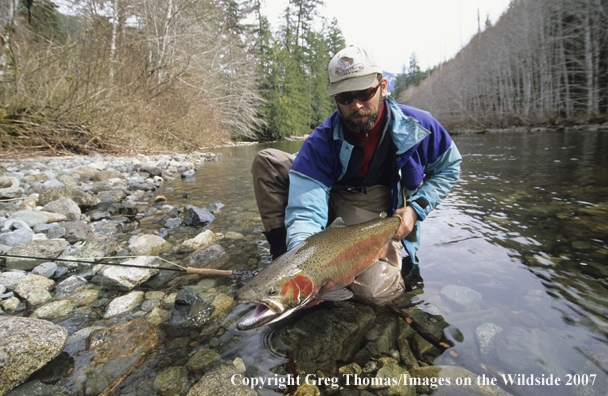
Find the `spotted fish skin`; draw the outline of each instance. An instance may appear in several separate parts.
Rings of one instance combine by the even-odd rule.
[[[343,289],[354,282],[355,278],[380,259],[385,258],[389,243],[399,227],[401,218],[395,216],[378,218],[361,224],[349,226],[332,226],[308,238],[274,261],[247,282],[237,293],[236,302],[256,304],[256,311],[236,325],[240,329],[248,329],[274,322],[288,316],[296,310],[314,305],[325,299],[345,299],[353,295]]]

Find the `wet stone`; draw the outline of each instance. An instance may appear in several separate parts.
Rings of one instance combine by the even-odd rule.
[[[96,300],[99,296],[99,290],[95,289],[90,289],[88,290],[82,290],[78,291],[67,298],[67,300],[71,302],[74,306],[85,306],[90,304]]]
[[[204,375],[192,388],[186,396],[212,396],[221,395],[244,396],[256,396],[258,392],[248,387],[240,384],[234,385],[231,381],[232,376],[237,373],[237,371],[233,364],[225,364]]]
[[[111,301],[103,318],[108,318],[119,315],[123,313],[130,312],[142,302],[143,298],[144,292],[140,291],[135,291],[123,296],[118,297]]]
[[[212,244],[212,245],[205,247],[196,251],[186,258],[185,261],[189,267],[219,269],[229,260],[229,256],[221,246],[217,244]]]
[[[56,291],[59,296],[67,296],[71,294],[79,287],[87,284],[87,280],[78,275],[73,275],[68,278],[64,280],[56,285]]]
[[[64,229],[64,234],[62,237],[72,244],[81,241],[85,241],[92,237],[93,233],[92,229],[90,225],[82,221],[68,221],[70,222],[65,222],[58,226]],[[51,233],[54,228],[48,231]]]
[[[30,318],[22,318],[3,316],[0,320],[0,351],[2,351],[0,362],[0,394],[4,394],[26,379],[33,373],[60,354],[65,346],[68,335],[66,329],[46,321]]]
[[[74,201],[79,207],[87,207],[96,205],[99,201],[89,194],[77,188],[71,187],[52,187],[42,191],[39,197],[39,204],[43,206],[51,202],[61,198],[67,197]]]
[[[13,231],[5,231],[0,234],[0,244],[12,247],[14,247],[22,243],[32,240],[34,236],[34,232],[27,225],[26,228],[20,228]]]
[[[204,247],[212,243],[214,239],[214,235],[212,231],[207,230],[200,233],[193,238],[185,241],[176,249],[176,253],[188,253]]]
[[[159,307],[160,303],[160,300],[148,300],[144,302],[141,307],[141,310],[145,312],[149,312],[156,307]]]
[[[66,216],[68,221],[75,221],[80,219],[81,211],[79,206],[71,199],[66,197],[62,197],[57,200],[49,202],[48,204],[44,205],[43,210],[45,211],[62,214]]]
[[[1,305],[4,310],[12,310],[16,309],[19,305],[20,304],[20,300],[19,299],[15,297],[11,297],[2,301]]]
[[[56,271],[58,267],[54,262],[46,262],[39,265],[32,270],[32,273],[38,275],[43,276],[47,278],[52,278]]]
[[[29,299],[29,294],[34,290],[39,289],[47,291],[51,289],[55,285],[54,281],[42,276],[33,274],[29,274],[21,279],[19,283],[14,290],[16,294],[25,299]]]
[[[38,305],[43,303],[51,299],[52,297],[50,293],[47,290],[38,288],[31,290],[28,294],[27,301],[33,305]]]
[[[7,290],[12,291],[17,286],[21,279],[25,277],[27,273],[20,271],[10,271],[1,273],[0,274],[0,285],[3,285]]]
[[[304,311],[298,321],[286,327],[286,331],[281,334],[280,341],[291,351],[298,370],[309,373],[319,370],[326,372],[336,372],[338,368],[337,361],[350,361],[358,350],[361,342],[375,319],[374,310],[369,306],[348,301],[331,304],[327,302],[324,308],[311,312]]]
[[[201,373],[207,371],[213,365],[220,361],[220,355],[216,352],[212,350],[208,349],[201,349],[194,354],[188,361],[186,367],[190,372],[197,373]]]
[[[147,234],[149,235],[144,235],[136,239],[129,244],[129,249],[132,254],[136,256],[155,256],[159,254],[163,251],[171,248],[172,244],[164,239],[156,235],[151,235]]]
[[[46,258],[57,258],[61,253],[69,244],[66,240],[33,240],[21,244],[9,250],[8,254],[23,256],[43,257],[40,259],[7,258],[6,259],[6,267],[9,268],[27,270],[31,270],[40,264],[46,261]]]
[[[154,390],[163,396],[170,396],[179,395],[183,392],[188,381],[188,370],[182,366],[178,366],[174,367],[170,367],[158,373],[154,382]]]
[[[169,321],[169,327],[166,332],[171,335],[184,335],[190,333],[192,329],[202,327],[212,315],[215,308],[211,305],[200,298],[188,289],[182,289],[177,295],[175,301],[175,305],[171,313]]]
[[[147,316],[146,320],[151,323],[157,325],[168,322],[170,316],[170,312],[166,310],[161,309],[158,307],[154,307]]]
[[[370,389],[380,388],[377,392],[378,395],[383,396],[416,396],[416,390],[415,386],[407,384],[395,385],[391,384],[394,378],[406,378],[410,376],[407,370],[395,364],[388,364],[378,370],[375,378],[381,378],[382,384],[381,386],[370,386]],[[386,387],[387,383],[392,386]]]
[[[465,310],[474,310],[479,308],[478,304],[481,302],[482,298],[481,294],[467,287],[456,285],[445,285],[441,290],[441,294],[449,300]]]
[[[46,215],[38,211],[32,210],[23,210],[12,214],[10,218],[16,220],[21,220],[25,222],[30,228],[37,226],[36,225],[48,223],[50,219]]]
[[[188,226],[203,227],[211,223],[215,218],[208,209],[194,207],[192,206],[187,206],[184,215],[184,224]]]
[[[95,235],[87,240],[81,248],[75,253],[75,257],[89,259],[93,257],[109,257],[115,255],[120,250],[120,246],[116,242],[112,236],[103,234],[105,235]]]
[[[475,334],[479,346],[480,352],[484,355],[489,354],[490,350],[490,345],[495,335],[504,330],[500,327],[492,323],[487,323],[487,322],[477,327]]]
[[[146,281],[160,271],[151,267],[159,266],[159,262],[156,257],[148,256],[143,256],[123,261],[121,264],[136,265],[143,268],[112,266],[108,266],[98,273],[96,277],[103,288],[115,288],[121,290],[130,290]]]
[[[33,316],[43,319],[46,318],[58,318],[67,315],[73,311],[74,307],[70,301],[66,300],[61,300],[59,301],[55,301],[42,306],[34,311]]]

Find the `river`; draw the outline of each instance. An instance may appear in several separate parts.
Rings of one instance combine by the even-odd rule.
[[[421,247],[418,254],[423,284],[409,294],[410,304],[447,324],[443,333],[451,347],[432,361],[435,366],[462,366],[476,374],[485,373],[514,395],[605,395],[608,388],[608,177],[608,132],[568,130],[562,132],[461,134],[453,137],[463,157],[461,177],[449,196],[423,221]],[[142,364],[125,373],[123,366],[103,363],[96,349],[77,342],[50,364],[52,375],[44,377],[73,394],[94,394],[116,380],[118,384],[113,394],[129,396],[156,394],[156,380],[172,367],[181,372],[183,395],[209,373],[183,368],[194,354],[209,349],[223,362],[243,361],[249,377],[272,377],[287,366],[289,351],[282,342],[284,333],[298,330],[283,322],[247,331],[236,330],[236,322],[253,308],[241,303],[207,333],[197,331],[169,336],[139,360]],[[234,276],[210,279],[193,276],[182,283],[150,280],[141,290],[169,292],[190,287],[207,297],[234,296],[242,282],[271,262],[253,192],[250,168],[255,153],[269,146],[292,153],[298,151],[302,142],[284,142],[218,149],[217,160],[201,163],[194,177],[166,182],[161,191],[168,203],[182,210],[186,204],[204,208],[216,203],[223,205],[208,228],[216,233],[233,234],[218,241],[229,257],[223,268],[237,271]],[[162,333],[165,326],[145,325],[143,308],[117,318],[101,319],[86,306],[78,313],[53,319],[71,333],[95,325],[105,328],[133,320],[132,345],[124,345],[126,356],[141,342],[136,335],[146,332],[156,337],[156,329]],[[170,230],[165,238],[177,246],[187,234],[203,231],[192,227]],[[157,217],[144,217],[139,232],[155,233],[162,226]],[[113,290],[103,290],[99,310],[120,292]],[[314,309],[300,311],[291,316],[304,322]],[[265,395],[279,394],[269,387],[255,391]],[[18,388],[12,396],[33,394]],[[318,351],[329,345],[313,345]],[[119,237],[129,240],[130,232]],[[313,328],[303,338],[312,337]],[[184,255],[169,258],[181,260]]]
[[[539,387],[542,394],[586,394],[584,390],[605,388],[608,368],[608,304],[608,246],[608,133],[592,131],[568,131],[564,132],[466,134],[453,137],[463,157],[461,178],[449,196],[423,223],[422,246],[419,255],[424,287],[414,302],[418,307],[431,313],[443,315],[450,325],[444,332],[454,345],[453,349],[474,364],[483,364],[497,374],[553,376],[562,380],[561,386]],[[230,266],[247,270],[246,262],[261,268],[270,261],[266,241],[259,240],[261,229],[251,183],[250,164],[255,152],[267,146],[294,153],[301,143],[289,142],[219,150],[225,155],[219,161],[206,163],[198,171],[194,180],[173,183],[175,201],[185,192],[189,193],[189,203],[199,206],[220,202],[226,205],[211,227],[218,231],[234,230],[246,235],[255,234],[257,238],[248,243],[232,247]],[[241,356],[248,366],[258,366],[256,372],[262,374],[285,359],[267,347],[268,332],[254,331],[222,347],[224,357]],[[442,293],[446,285],[459,285],[481,295],[477,309],[448,304]],[[506,334],[491,354],[482,346],[478,333],[480,324],[498,322],[499,331]],[[445,352],[434,364],[457,364]],[[234,326],[222,340],[228,340],[237,333]],[[493,320],[497,312],[502,314],[500,320]]]

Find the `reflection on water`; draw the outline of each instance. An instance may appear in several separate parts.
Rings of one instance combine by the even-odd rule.
[[[483,365],[494,373],[552,375],[565,381],[575,375],[596,374],[594,386],[535,387],[514,393],[529,394],[598,394],[607,387],[608,351],[606,337],[608,330],[607,278],[608,273],[608,161],[604,149],[608,148],[608,133],[579,131],[556,133],[510,133],[456,136],[455,140],[464,158],[461,179],[449,197],[424,221],[420,256],[424,290],[413,300],[418,307],[430,313],[443,315],[449,325],[444,334],[456,345],[452,348],[470,364]],[[221,240],[231,257],[226,267],[250,272],[264,267],[270,260],[253,194],[250,167],[254,154],[269,144],[220,150],[225,155],[218,162],[205,163],[197,172],[194,180],[173,182],[174,193],[165,194],[170,202],[179,202],[187,191],[190,204],[203,207],[216,202],[225,204],[210,228],[219,232],[235,231],[244,235],[244,241]],[[256,375],[266,375],[273,366],[286,362],[280,347],[272,346],[272,331],[268,328],[238,333],[232,325],[216,342],[224,358],[240,356]],[[299,143],[282,143],[271,146],[290,152],[298,151]],[[434,364],[459,365],[449,354],[442,354]],[[464,303],[452,294],[465,290],[472,302]],[[235,320],[251,308],[241,305],[230,316]],[[234,292],[240,279],[231,278],[225,286]]]

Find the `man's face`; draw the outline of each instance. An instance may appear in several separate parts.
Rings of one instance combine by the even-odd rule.
[[[376,88],[375,94],[368,101],[361,101],[355,96],[350,104],[343,105],[337,102],[334,96],[340,117],[347,127],[356,133],[366,133],[373,127],[380,115],[382,107],[382,102],[386,94],[387,80],[383,78],[378,88]],[[378,85],[377,82],[374,86]],[[355,94],[358,92],[352,92]]]

